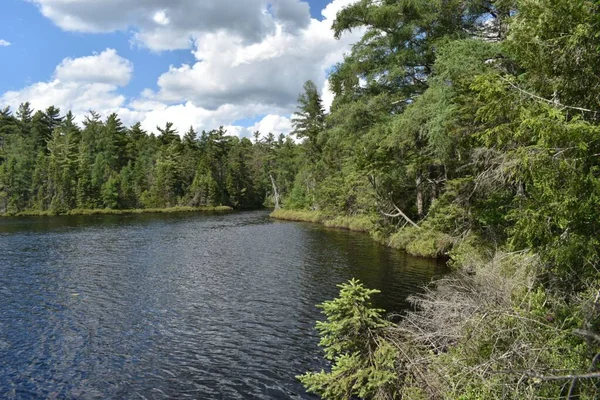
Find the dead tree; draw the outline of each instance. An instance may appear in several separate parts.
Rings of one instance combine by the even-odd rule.
[[[272,175],[273,174],[269,174],[270,179],[272,184],[273,190],[273,194],[275,202],[275,210],[279,210],[281,208],[280,205],[280,197],[278,188],[276,184],[276,182]]]

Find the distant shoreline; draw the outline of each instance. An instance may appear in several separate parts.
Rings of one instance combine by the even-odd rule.
[[[235,210],[231,207],[227,206],[216,206],[212,207],[181,207],[159,208],[137,209],[127,209],[123,210],[115,209],[75,209],[64,212],[40,211],[27,211],[11,214],[0,214],[0,218],[7,217],[43,216],[47,217],[52,216],[81,215],[128,215],[135,214],[158,213],[174,213],[197,212],[229,212]]]

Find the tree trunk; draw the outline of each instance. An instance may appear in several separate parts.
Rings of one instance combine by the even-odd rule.
[[[280,205],[280,197],[279,192],[277,187],[276,182],[272,175],[273,174],[269,174],[270,179],[272,184],[274,196],[275,204],[275,210],[279,210],[281,208]]]
[[[416,190],[417,192],[416,197],[416,201],[417,211],[420,219],[421,218],[422,218],[424,214],[424,202],[423,198],[422,177],[420,172],[419,172],[416,179]]]

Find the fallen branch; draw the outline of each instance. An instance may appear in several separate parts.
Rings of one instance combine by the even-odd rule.
[[[390,193],[384,201],[390,204],[393,209],[394,213],[390,212],[384,212],[379,205],[380,213],[384,216],[391,218],[395,218],[402,217],[405,221],[411,225],[416,228],[420,229],[422,228],[412,220],[397,206],[391,198]],[[385,198],[383,197],[378,189],[374,175],[368,175],[368,179],[376,194],[378,198],[378,203]]]
[[[413,221],[399,208],[392,202],[392,208],[393,206],[396,212],[397,213],[393,214],[387,213],[380,210],[381,214],[385,216],[391,218],[395,218],[402,217],[406,222],[419,229],[421,229],[422,228]]]
[[[272,175],[273,174],[269,174],[270,179],[272,184],[274,194],[275,202],[275,210],[279,210],[280,208],[280,197],[279,192],[277,187],[276,182]]]

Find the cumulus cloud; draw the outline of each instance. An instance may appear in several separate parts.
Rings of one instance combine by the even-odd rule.
[[[334,99],[335,94],[333,92],[331,88],[329,80],[326,80],[321,93],[322,103],[324,108],[327,113],[329,113]]]
[[[55,70],[55,77],[61,81],[91,83],[102,83],[119,86],[124,86],[128,84],[131,78],[133,71],[133,64],[128,60],[119,56],[115,49],[107,49],[101,53],[79,58],[65,58]]]
[[[49,82],[39,82],[26,87],[18,91],[9,91],[0,96],[0,104],[5,104],[15,108],[21,103],[30,102],[35,109],[44,109],[52,105],[58,106],[65,110],[72,110],[80,115],[90,109],[102,110],[119,108],[125,103],[126,98],[117,92],[118,87],[126,85],[130,80],[133,69],[131,62],[119,56],[115,50],[107,49],[101,53],[79,58],[66,58],[56,67],[53,77]]]
[[[299,0],[199,0],[195,1],[183,0],[77,0],[30,0],[38,5],[41,13],[64,30],[81,32],[102,33],[124,30],[133,27],[137,31],[135,38],[139,43],[154,50],[167,50],[187,48],[190,44],[190,40],[208,32],[223,31],[238,35],[248,41],[258,41],[275,29],[275,20],[284,25],[286,30],[293,32],[307,26],[310,21],[309,7],[307,3]]]
[[[362,30],[355,30],[339,40],[334,40],[331,26],[339,9],[358,0],[334,0],[322,11],[323,21],[309,18],[307,3],[297,0],[235,0],[207,0],[190,2],[185,0],[150,0],[142,2],[135,0],[31,0],[39,5],[42,13],[64,29],[88,32],[105,32],[134,26],[134,40],[154,49],[190,48],[195,58],[195,63],[171,67],[157,78],[156,90],[147,89],[134,99],[127,99],[119,93],[119,88],[127,85],[133,75],[133,64],[111,49],[85,57],[64,59],[57,67],[50,81],[33,84],[22,89],[0,95],[0,103],[17,107],[20,102],[30,101],[38,110],[54,104],[65,111],[70,109],[81,118],[90,108],[105,115],[116,111],[127,126],[139,121],[146,130],[155,131],[156,126],[171,120],[182,135],[191,126],[199,130],[224,126],[233,135],[250,136],[256,129],[263,133],[286,134],[292,130],[290,115],[295,111],[297,98],[305,81],[311,79],[322,89],[324,105],[328,109],[334,97],[327,83],[327,72],[362,35]],[[261,121],[248,127],[234,125],[234,121],[257,118]]]
[[[192,65],[185,64],[179,67],[172,67],[158,79],[159,91],[155,94],[156,98],[166,102],[178,102],[188,99],[205,108],[212,109],[224,103],[243,105],[256,103],[265,104],[274,104],[289,108],[293,107],[305,81],[311,79],[320,87],[324,85],[328,68],[343,59],[343,55],[362,33],[361,29],[344,36],[340,41],[333,39],[331,27],[336,11],[349,2],[346,0],[336,0],[323,11],[326,18],[322,21],[312,19],[309,25],[295,34],[288,32],[280,25],[260,42],[247,44],[238,36],[223,32],[206,34],[196,39],[193,53],[198,61]]]
[[[292,128],[292,123],[289,117],[271,114],[266,116],[260,121],[248,129],[252,132],[258,131],[264,134],[268,133],[272,133],[277,135],[282,133],[287,135],[291,132]]]
[[[0,40],[0,47],[6,47],[11,46],[11,43],[8,41],[1,39]]]

